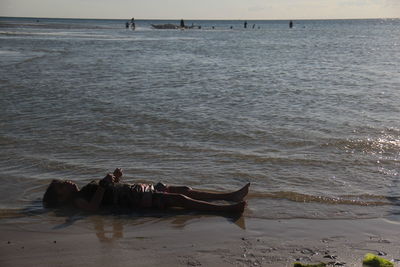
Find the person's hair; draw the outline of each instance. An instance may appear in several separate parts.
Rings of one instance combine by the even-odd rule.
[[[43,206],[47,208],[54,208],[60,205],[57,194],[55,190],[55,185],[58,184],[62,182],[62,180],[56,179],[55,179],[49,184],[48,188],[47,188],[42,200]]]

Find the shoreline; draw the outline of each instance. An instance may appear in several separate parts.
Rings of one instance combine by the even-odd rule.
[[[397,223],[382,219],[338,220],[289,219],[281,220],[268,220],[242,217],[235,221],[224,217],[193,215],[164,216],[160,218],[92,215],[85,217],[76,217],[69,221],[62,217],[50,217],[51,221],[39,219],[35,222],[15,222],[4,223],[0,221],[0,265],[4,267],[13,266],[150,266],[158,265],[165,266],[291,266],[297,261],[304,263],[336,263],[336,266],[361,266],[363,256],[367,253],[381,254],[384,258],[398,262],[399,257],[400,236]]]

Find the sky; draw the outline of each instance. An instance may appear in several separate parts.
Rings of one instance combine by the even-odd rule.
[[[400,18],[400,0],[0,0],[0,16],[21,17],[80,18],[121,19],[128,19],[132,17],[139,19],[231,19],[260,19],[264,20],[273,19],[335,19],[358,18]]]

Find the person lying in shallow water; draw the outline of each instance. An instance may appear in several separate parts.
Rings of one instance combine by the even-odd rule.
[[[48,187],[43,198],[43,203],[45,207],[52,208],[66,206],[72,206],[85,211],[95,211],[102,207],[109,206],[132,209],[164,209],[172,207],[176,207],[196,211],[220,212],[243,213],[246,202],[242,200],[247,194],[249,189],[250,183],[246,184],[243,188],[233,192],[221,192],[215,193],[196,190],[186,186],[172,186],[159,183],[155,185],[138,183],[137,184],[119,183],[123,174],[122,169],[118,168],[112,173],[107,174],[104,178],[99,181],[92,181],[81,189],[72,181],[62,180],[53,180]],[[218,204],[209,202],[206,200],[224,200],[237,202],[233,204]]]

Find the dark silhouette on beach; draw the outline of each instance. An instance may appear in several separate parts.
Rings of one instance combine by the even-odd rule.
[[[93,181],[81,188],[74,182],[67,180],[53,180],[47,188],[42,200],[43,206],[47,208],[74,207],[83,211],[87,211],[92,212],[100,210],[101,207],[116,207],[124,209],[138,210],[149,209],[162,210],[175,207],[182,208],[193,211],[241,214],[243,213],[246,203],[243,199],[248,193],[250,183],[248,183],[239,190],[231,192],[210,192],[193,189],[187,186],[174,186],[161,183],[153,184],[146,184],[140,183],[132,184],[120,182],[123,174],[122,169],[116,168],[114,172],[106,175],[103,179]],[[215,203],[209,200],[223,200],[232,202],[234,203],[222,204]]]

